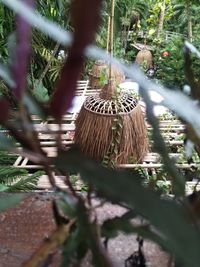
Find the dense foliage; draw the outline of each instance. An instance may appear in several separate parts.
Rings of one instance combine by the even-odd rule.
[[[146,1],[130,0],[122,1],[116,0],[115,23],[114,55],[124,59],[128,62],[134,61],[138,50],[131,46],[135,43],[146,43],[153,46],[153,54],[155,57],[155,64],[159,71],[158,78],[162,78],[163,81],[170,86],[172,83],[170,79],[174,81],[175,85],[180,89],[183,85],[184,79],[182,63],[174,64],[179,60],[181,56],[184,39],[191,38],[196,46],[200,37],[200,28],[198,23],[199,17],[199,8],[198,1],[190,1],[184,0],[180,1],[174,0],[152,0]],[[32,35],[32,57],[29,72],[29,85],[31,90],[36,91],[36,95],[40,95],[40,91],[43,92],[39,98],[47,100],[52,93],[54,83],[58,77],[59,72],[66,56],[66,49],[47,36],[34,29]],[[0,10],[1,19],[0,34],[1,38],[0,47],[2,62],[11,63],[13,59],[13,43],[14,37],[13,33],[15,28],[14,15],[7,7],[1,5]],[[39,12],[47,18],[58,23],[67,30],[73,31],[69,14],[68,16],[70,1],[59,0],[52,2],[51,0],[45,1],[42,0],[37,2],[37,8]],[[108,25],[108,20],[111,1],[105,1],[102,13],[102,21],[100,30],[96,38],[96,42],[97,46],[106,49],[107,45]],[[159,60],[159,55],[166,49],[170,49],[170,56],[174,58],[173,62],[168,58],[163,62]],[[9,96],[11,101],[15,102],[10,95],[4,84],[2,83],[0,93]],[[87,77],[91,67],[91,63],[86,64],[86,72],[82,73],[82,77]],[[170,75],[165,75],[167,69],[170,69],[175,66],[176,70],[174,74],[170,70]],[[168,31],[171,32],[170,39],[167,39]],[[158,28],[161,27],[161,32],[158,36]],[[173,47],[173,39],[175,39],[175,43]],[[162,10],[163,16],[160,15]],[[176,48],[178,53],[175,53]],[[65,18],[67,13],[67,20]]]

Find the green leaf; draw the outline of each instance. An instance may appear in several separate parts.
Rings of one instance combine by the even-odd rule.
[[[0,134],[0,149],[3,150],[13,150],[13,149],[15,146],[15,141],[14,143],[13,139],[7,137],[5,134],[1,133]]]
[[[89,247],[91,249],[92,255],[92,259],[94,266],[101,267],[112,267],[112,265],[107,255],[102,248],[99,236],[98,227],[95,222],[91,223],[90,220],[87,209],[85,207],[81,201],[79,201],[79,203],[77,211],[78,220],[81,233],[82,234],[83,246],[81,246],[81,250],[78,252],[81,253],[82,258],[86,251],[85,248]]]
[[[0,168],[0,183],[5,185],[8,186],[12,185],[16,180],[25,175],[29,175],[28,174],[27,170],[23,169],[16,168],[8,166],[4,166]]]
[[[65,196],[65,201],[61,201],[61,200],[57,202],[58,206],[63,212],[66,215],[68,216],[66,217],[73,218],[76,216],[76,208],[75,203],[72,202],[68,196]]]
[[[126,233],[132,233],[134,228],[131,222],[130,223],[130,219],[132,219],[137,216],[136,215],[133,211],[130,211],[126,213],[120,217],[118,217],[118,216],[111,219],[106,220],[103,224],[101,228],[101,232],[102,236],[104,236],[108,238],[112,238],[117,236],[119,232],[120,231]]]
[[[38,101],[43,102],[47,102],[49,99],[48,91],[43,85],[41,81],[40,84],[35,88],[34,88],[32,92],[34,96],[35,96]],[[38,81],[36,79],[35,81],[36,85]]]
[[[1,2],[2,2],[15,12],[17,13],[29,23],[34,27],[40,30],[52,38],[57,42],[59,42],[64,45],[72,43],[71,42],[71,35],[70,35],[59,26],[43,17],[38,13],[33,11],[32,9],[27,7],[27,4],[23,3],[22,1],[16,0],[1,0]]]
[[[88,240],[87,231],[84,226],[80,221],[81,220],[77,219],[76,227],[67,240],[63,247],[63,254],[61,267],[68,266],[70,266],[70,263],[75,261],[73,260],[80,261],[84,258],[88,250]],[[79,206],[73,202],[74,201],[67,196],[67,200],[66,197],[64,202],[57,203],[62,205],[62,209],[65,214],[72,218],[73,217],[79,217]],[[71,206],[70,210],[70,214],[68,213],[69,211],[69,206]],[[72,209],[73,211],[71,215],[71,213]],[[64,205],[66,206],[68,207],[64,207]]]
[[[132,211],[125,213],[123,216],[119,217],[114,217],[116,218],[106,220],[101,227],[101,235],[107,238],[113,238],[118,236],[119,232],[122,232],[126,234],[136,233],[142,237],[146,239],[148,239],[158,244],[162,247],[165,248],[165,239],[158,232],[153,230],[151,226],[148,224],[136,226],[130,220],[130,218],[136,217],[136,213],[135,215],[133,211]]]
[[[0,184],[0,192],[5,192],[8,188],[6,185]]]
[[[98,194],[106,199],[115,203],[125,203],[135,210],[139,214],[149,221],[161,235],[165,241],[165,249],[174,254],[185,266],[198,267],[200,260],[200,255],[199,251],[200,243],[200,232],[193,226],[192,222],[189,218],[189,212],[185,209],[185,205],[182,205],[176,201],[171,199],[162,199],[159,194],[142,185],[142,177],[136,172],[132,172],[116,171],[105,168],[82,156],[80,152],[75,149],[71,149],[71,150],[59,153],[55,163],[57,167],[61,172],[65,172],[71,168],[73,168],[80,172],[82,179],[87,182],[94,184]]]
[[[15,155],[11,154],[6,151],[0,151],[0,166],[9,166],[13,165],[17,158],[17,155]]]
[[[43,107],[39,102],[36,97],[31,94],[31,93],[26,91],[24,95],[24,99],[23,100],[25,104],[28,109],[30,114],[33,114],[38,116],[44,120],[47,118],[45,111]]]
[[[20,177],[18,181],[8,187],[7,192],[14,192],[12,193],[21,192],[28,192],[32,191],[36,189],[39,178],[45,173],[42,171],[38,171],[34,173],[34,174]]]
[[[71,233],[69,237],[63,247],[62,256],[62,262],[60,267],[63,267],[70,266],[71,261],[72,261],[75,256],[75,253],[77,249],[78,243],[78,232],[76,229],[75,231]]]
[[[7,209],[11,208],[15,206],[23,199],[22,195],[18,194],[7,194],[1,193],[0,196],[0,212],[2,212],[6,210]]]

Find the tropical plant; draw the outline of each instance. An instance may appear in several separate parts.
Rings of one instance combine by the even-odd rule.
[[[141,1],[135,0],[133,1],[128,1],[124,2],[122,1],[118,1],[117,4],[116,12],[118,13],[117,17],[120,18],[120,26],[122,47],[123,47],[125,51],[127,47],[127,43],[129,36],[129,31],[133,31],[132,38],[132,43],[134,40],[136,41],[140,30],[146,28],[145,20],[148,13],[148,3],[144,1]]]
[[[39,179],[44,173],[43,171],[37,171],[31,174],[26,170],[24,169],[17,168],[13,166],[14,163],[17,158],[17,156],[9,153],[9,154],[3,151],[0,151],[0,192],[11,192],[15,193],[24,192],[29,192],[34,190],[37,188],[37,184]]]
[[[161,80],[164,84],[170,87],[176,87],[180,89],[182,88],[186,81],[185,78],[184,71],[184,67],[183,46],[183,41],[180,37],[175,37],[170,40],[171,41],[161,43],[160,45],[160,49],[155,51],[157,52],[154,55],[154,63],[157,69],[157,78]],[[165,51],[168,53],[168,56],[162,56]]]
[[[161,80],[164,84],[170,87],[174,87],[178,88],[182,90],[183,89],[183,85],[188,83],[187,76],[185,76],[185,71],[184,48],[183,50],[184,39],[176,36],[167,41],[163,40],[160,44],[159,51],[155,45],[154,62],[157,69],[157,78]],[[192,63],[191,67],[193,71],[195,82],[199,83],[200,62],[196,57],[192,56]],[[199,46],[199,42],[194,40],[198,48]],[[166,57],[164,54],[166,51],[168,54]]]
[[[74,25],[74,38],[72,44],[68,34],[43,19],[36,13],[29,9],[18,0],[1,0],[16,11],[16,6],[20,4],[17,31],[17,42],[15,52],[15,60],[14,65],[15,75],[5,79],[12,89],[18,103],[18,110],[12,110],[9,104],[4,98],[0,98],[0,122],[20,144],[24,153],[34,161],[41,165],[48,176],[57,197],[54,203],[54,212],[56,224],[56,229],[28,261],[25,266],[40,266],[47,263],[48,256],[60,246],[63,252],[62,266],[68,266],[72,263],[80,266],[81,262],[88,252],[91,252],[93,265],[100,267],[109,267],[113,265],[102,246],[102,238],[107,240],[118,235],[119,230],[125,233],[136,233],[143,237],[154,241],[174,257],[176,262],[188,267],[198,267],[200,260],[199,248],[200,244],[199,213],[199,191],[195,192],[189,196],[185,196],[185,177],[177,170],[176,166],[169,156],[168,151],[159,129],[159,121],[154,115],[153,110],[154,104],[150,99],[148,94],[149,90],[153,90],[161,94],[164,98],[164,104],[178,114],[185,122],[187,129],[187,138],[191,139],[198,147],[200,143],[200,122],[199,118],[200,108],[193,102],[200,100],[199,91],[191,84],[192,99],[175,90],[169,90],[146,79],[136,67],[122,64],[118,61],[117,62],[127,75],[140,83],[140,92],[147,106],[147,118],[152,127],[152,137],[155,150],[161,155],[165,170],[171,179],[171,186],[174,197],[166,197],[143,184],[144,176],[136,170],[126,171],[109,169],[85,157],[77,148],[65,149],[61,136],[58,131],[57,144],[57,156],[52,159],[47,158],[40,144],[31,116],[33,111],[44,120],[51,114],[60,128],[62,121],[62,117],[72,101],[84,62],[85,51],[92,57],[110,60],[110,56],[98,49],[93,47],[88,48],[94,38],[99,23],[101,0],[75,0],[71,2],[71,13]],[[22,18],[22,15],[32,26],[36,26],[63,45],[71,45],[67,59],[61,71],[54,94],[46,106],[42,104],[32,95],[27,94],[26,87],[29,51],[23,50],[22,41],[29,47],[29,38],[30,28]],[[106,202],[118,204],[126,209],[125,213],[120,217],[106,220],[102,223],[97,220],[95,214],[96,207],[92,200],[93,195],[97,196],[101,206]],[[79,173],[83,181],[88,184],[87,197],[76,192],[69,178],[69,174]],[[68,191],[57,186],[54,176],[54,170],[65,176],[65,180],[68,185]],[[186,69],[187,74],[191,74],[190,51],[200,54],[194,47],[186,43],[185,48],[185,56],[189,63]],[[0,137],[2,149],[15,150],[15,144],[2,133]],[[0,202],[1,211],[17,201],[13,195],[9,205],[3,205],[6,200]],[[16,68],[16,63],[19,59],[19,55],[16,51],[20,52],[20,63],[25,68]],[[142,223],[134,223],[135,218],[143,218]],[[39,18],[42,22],[39,27],[36,22]],[[12,120],[9,118],[12,113]]]
[[[192,41],[193,37],[193,28],[198,24],[199,16],[199,9],[200,9],[198,1],[183,0],[181,1],[175,1],[175,3],[173,7],[174,13],[174,17],[172,20],[171,25],[176,22],[176,27],[175,25],[176,32],[184,33],[188,38],[189,41]]]
[[[155,34],[156,32],[156,37],[159,38],[159,37],[162,32],[164,28],[164,22],[166,25],[166,22],[170,20],[173,16],[173,10],[171,0],[158,0],[155,2],[152,1],[152,7],[151,5],[150,15],[147,21],[149,25],[149,30],[154,30]]]
[[[33,30],[32,37],[32,45],[33,51],[30,74],[30,79],[32,83],[32,89],[34,90],[38,85],[39,87],[44,86],[47,90],[49,95],[51,95],[54,83],[57,78],[60,71],[62,62],[65,59],[59,56],[61,50],[63,52],[63,47],[53,40],[47,36],[43,35],[37,30]],[[70,24],[70,19],[69,15],[66,20],[65,18],[69,11],[69,5],[70,1],[59,0],[53,1],[50,0],[46,1],[38,1],[37,6],[38,11],[46,17],[53,21],[58,23],[63,27],[68,30],[72,30]],[[50,76],[45,74],[50,73]]]
[[[23,192],[30,192],[36,189],[37,188],[37,184],[39,179],[44,173],[43,171],[38,171],[33,174],[29,174],[27,170],[12,167],[8,166],[10,167],[0,167],[0,192],[18,193]]]

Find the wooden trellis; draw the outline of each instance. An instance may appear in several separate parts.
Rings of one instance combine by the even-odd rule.
[[[190,163],[182,159],[182,153],[179,153],[179,151],[184,145],[184,126],[178,120],[174,119],[175,120],[160,120],[160,130],[167,146],[171,149],[170,157],[174,159],[178,168],[183,171],[186,170],[197,170],[200,166],[200,162]],[[41,143],[42,148],[46,151],[48,157],[55,157],[57,153],[56,146],[56,141],[55,139],[57,134],[60,130],[58,126],[55,122],[53,118],[48,118],[48,121],[44,122],[39,118],[34,116],[33,118],[35,122],[34,126],[36,130],[39,134],[39,138]],[[118,167],[122,168],[126,168],[131,169],[138,168],[142,168],[148,173],[149,171],[156,175],[157,170],[161,169],[163,165],[161,161],[160,155],[154,152],[149,152],[142,163],[139,164],[135,163],[123,164]],[[75,128],[75,124],[74,123],[77,115],[76,111],[72,113],[67,113],[63,118],[63,122],[61,132],[61,136],[63,144],[68,148],[73,145],[73,136]],[[31,170],[37,170],[43,167],[33,163],[27,158],[19,155],[14,164],[14,167],[23,168]],[[84,97],[96,94],[98,90],[93,90],[88,87],[88,81],[79,81],[76,94],[78,96]],[[49,189],[50,185],[48,181],[48,177],[45,175],[40,178],[38,185],[38,189]],[[57,184],[63,187],[65,186],[63,179],[63,177],[59,177],[55,175]],[[148,125],[148,131],[150,135],[152,129]]]

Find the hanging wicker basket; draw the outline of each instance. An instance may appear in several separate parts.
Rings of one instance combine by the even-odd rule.
[[[145,48],[143,50],[139,51],[136,57],[135,62],[140,65],[144,65],[145,68],[148,69],[153,67],[153,57],[151,52]]]
[[[89,86],[93,89],[98,89],[102,88],[102,85],[106,83],[108,81],[109,73],[109,67],[104,61],[100,60],[99,60],[95,62],[90,73],[89,74]],[[116,86],[125,81],[125,77],[122,71],[115,67],[112,67],[112,78]]]
[[[147,131],[144,116],[137,99],[130,95],[126,94],[122,94],[115,96],[116,89],[111,80],[102,90],[100,94],[93,96],[89,96],[84,103],[79,114],[76,121],[75,142],[86,156],[93,158],[99,162],[103,161],[105,157],[109,156],[115,164],[122,164],[130,162],[131,160],[135,162],[141,162],[148,151],[148,146]]]
[[[90,74],[90,85],[92,89],[102,88],[100,94],[88,97],[84,103],[76,120],[75,142],[80,148],[85,155],[105,164],[109,166],[115,166],[122,163],[127,163],[131,160],[135,162],[141,162],[147,152],[148,148],[147,131],[143,114],[139,104],[133,96],[125,94],[117,94],[117,86],[124,81],[124,74],[114,66],[107,66],[103,61],[97,61],[93,67],[92,71]],[[111,12],[109,28],[109,41],[108,50],[112,56],[113,50],[113,35],[114,11],[115,1],[111,0]],[[103,88],[101,83],[99,81],[103,73],[107,81]]]

